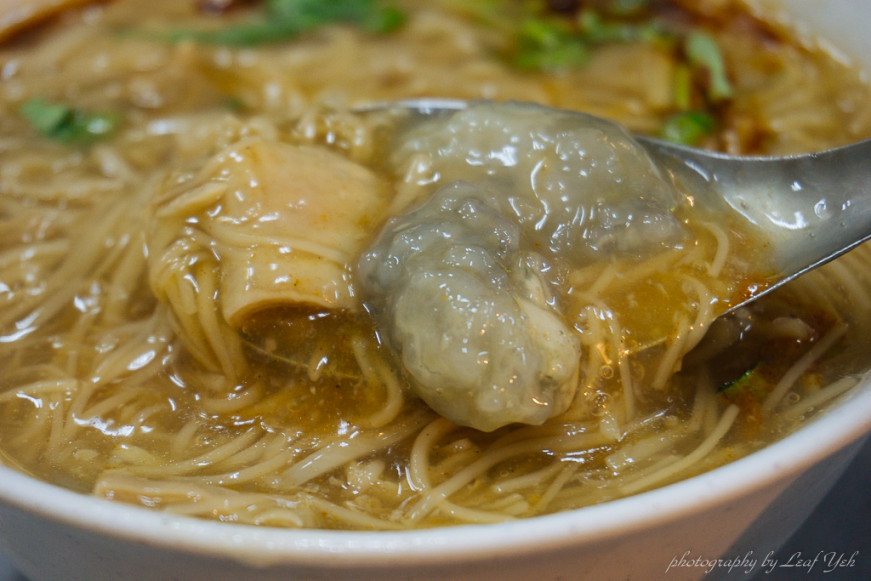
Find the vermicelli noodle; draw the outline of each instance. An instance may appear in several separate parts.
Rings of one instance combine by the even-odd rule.
[[[404,19],[327,21],[276,40],[248,37],[283,1],[233,3],[221,16],[202,14],[194,0],[120,0],[51,13],[25,30],[0,31],[0,461],[27,474],[76,491],[179,515],[264,526],[388,530],[469,523],[496,523],[601,503],[689,477],[750,453],[800,427],[863,379],[871,359],[862,339],[871,333],[871,248],[865,246],[722,319],[724,307],[768,285],[759,238],[735,216],[692,199],[654,168],[635,173],[643,204],[620,199],[632,179],[615,179],[577,203],[556,190],[561,165],[535,164],[502,148],[459,147],[494,137],[479,127],[536,119],[533,103],[605,116],[637,132],[673,137],[682,127],[688,144],[739,153],[785,153],[820,150],[871,136],[870,90],[858,72],[763,20],[725,10],[717,18],[683,1],[652,3],[625,17],[601,0],[568,17],[551,12],[547,2],[433,2],[362,3],[373,9],[398,8]],[[356,112],[354,106],[419,97],[493,100],[452,117],[430,116],[416,125],[402,115]],[[618,142],[614,135],[584,142],[586,123],[510,134],[516,140],[535,134],[535,151]],[[458,345],[441,328],[447,316],[430,305],[476,299],[483,297],[463,314],[471,329],[491,304],[504,308]],[[712,96],[713,71],[693,58],[686,45],[693,34],[704,34],[719,48],[733,93]],[[509,310],[524,325],[504,332],[504,352],[469,347],[479,335],[504,331]],[[512,396],[502,399],[457,386],[484,367],[481,376]],[[565,173],[595,180],[596,165]],[[613,159],[642,164],[623,147]]]

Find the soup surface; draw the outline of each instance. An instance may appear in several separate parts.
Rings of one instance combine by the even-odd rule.
[[[636,132],[732,153],[788,153],[819,150],[871,136],[870,92],[857,72],[741,7],[727,2],[638,1],[548,2],[489,0],[378,3],[373,1],[123,0],[106,4],[37,2],[18,20],[0,17],[0,197],[0,460],[62,487],[178,514],[258,525],[382,530],[508,520],[575,508],[626,496],[715,468],[782,437],[858,382],[870,362],[860,338],[871,331],[871,251],[866,246],[723,319],[716,316],[766,285],[764,243],[750,226],[658,169],[626,131],[600,119],[544,109],[532,103],[608,117]],[[420,97],[493,100],[452,116],[353,112],[357,105]]]

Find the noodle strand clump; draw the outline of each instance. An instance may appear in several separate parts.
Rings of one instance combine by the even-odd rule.
[[[754,232],[722,209],[692,206],[677,183],[641,157],[631,157],[632,136],[605,123],[574,127],[575,113],[543,126],[536,106],[503,103],[514,100],[604,116],[637,131],[734,153],[787,153],[825,149],[871,135],[870,91],[857,72],[762,21],[705,11],[692,2],[656,2],[627,19],[589,2],[601,22],[625,32],[620,38],[597,37],[588,14],[555,14],[545,2],[495,1],[496,11],[450,0],[385,3],[377,22],[359,17],[320,18],[313,28],[253,37],[249,25],[268,23],[274,3],[240,2],[216,17],[188,0],[118,0],[112,3],[42,2],[24,22],[3,19],[19,2],[1,8],[0,78],[0,463],[76,491],[176,514],[263,526],[384,530],[513,520],[600,503],[686,478],[757,450],[801,425],[856,385],[871,364],[861,338],[871,334],[871,251],[866,245],[726,318],[715,319],[730,302],[766,285]],[[417,124],[393,114],[355,114],[358,104],[436,96],[498,102]],[[687,54],[691,37],[715,47],[725,70],[716,71]],[[481,396],[479,382],[464,382],[486,364],[479,376],[499,394]],[[545,46],[528,31],[547,30],[558,46]],[[469,310],[435,311],[436,302]]]

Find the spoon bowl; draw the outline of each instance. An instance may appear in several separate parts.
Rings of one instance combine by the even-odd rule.
[[[767,236],[776,277],[768,286],[725,311],[730,312],[851,250],[871,238],[871,139],[823,152],[783,157],[739,157],[689,148],[646,137],[637,137],[656,162],[681,177],[693,191],[703,191],[719,197]]]

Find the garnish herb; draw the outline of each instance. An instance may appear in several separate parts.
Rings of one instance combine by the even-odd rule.
[[[680,64],[675,67],[674,78],[674,104],[677,109],[681,111],[687,111],[691,108],[692,90],[692,75],[690,69],[685,65]]]
[[[580,12],[575,19],[553,18],[531,18],[524,21],[518,34],[518,49],[515,64],[521,68],[544,70],[558,70],[585,65],[589,59],[589,45],[623,42],[643,41],[669,46],[674,44],[673,38],[655,22],[651,20],[636,24],[613,22],[603,19],[599,13],[591,9],[585,9]]]
[[[689,111],[675,114],[668,119],[659,134],[660,139],[680,145],[691,146],[697,145],[702,138],[712,133],[717,125],[713,116],[705,112]]]
[[[236,113],[243,112],[246,108],[244,101],[240,98],[231,96],[226,98],[222,103],[225,108],[232,112]]]
[[[620,42],[644,41],[659,44],[674,44],[671,36],[654,21],[650,20],[637,24],[619,23],[609,22],[602,18],[600,14],[593,10],[587,9],[579,13],[578,22],[585,40],[594,44],[599,44]]]
[[[557,20],[529,19],[522,24],[518,40],[519,49],[514,62],[518,67],[526,69],[549,70],[557,70],[575,67],[585,64],[589,57],[588,50],[583,40],[573,34],[567,23]]]
[[[757,364],[737,379],[722,386],[718,390],[718,394],[729,402],[737,405],[742,410],[744,429],[752,429],[753,424],[757,426],[762,419],[761,404],[774,387],[774,383],[768,377],[771,371],[763,360]]]
[[[380,4],[375,0],[269,0],[267,7],[270,16],[282,21],[295,24],[301,31],[313,29],[333,23],[348,23],[355,24],[372,33],[383,34],[394,31],[404,24],[406,15],[397,8]]]
[[[709,77],[708,97],[712,102],[716,102],[731,98],[733,94],[733,90],[727,76],[724,60],[720,49],[715,39],[709,34],[697,31],[689,34],[685,40],[684,49],[689,63],[707,70]]]
[[[107,137],[116,129],[120,121],[120,116],[114,113],[106,114],[89,113],[63,104],[54,103],[41,99],[35,98],[22,103],[19,108],[20,114],[42,135],[47,138],[69,144],[88,144]]]
[[[737,379],[723,385],[718,388],[718,393],[730,399],[749,397],[756,400],[760,400],[765,397],[770,390],[771,384],[763,377],[761,373],[764,363],[760,362],[746,372]]]
[[[174,42],[189,40],[201,43],[234,46],[254,46],[276,43],[291,39],[306,31],[313,30],[334,23],[354,24],[373,34],[386,34],[401,28],[406,20],[405,13],[395,7],[381,4],[378,0],[268,0],[265,7],[266,13],[264,19],[215,30],[175,30],[163,35]]]
[[[293,38],[299,34],[299,30],[292,24],[277,21],[251,22],[250,23],[216,30],[173,30],[162,36],[171,42],[191,41],[203,44],[209,44],[231,46],[254,46],[277,43]]]

